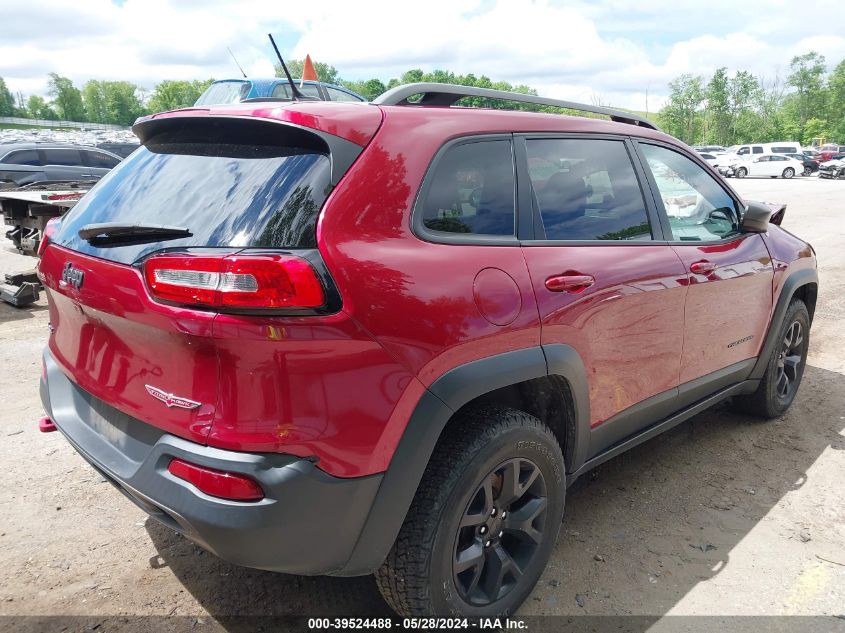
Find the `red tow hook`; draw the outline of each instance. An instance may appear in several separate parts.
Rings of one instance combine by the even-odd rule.
[[[39,430],[43,433],[47,433],[52,432],[57,430],[57,428],[53,421],[47,416],[43,416],[39,421],[38,426]]]

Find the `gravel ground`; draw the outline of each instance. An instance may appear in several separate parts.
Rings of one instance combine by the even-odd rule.
[[[820,290],[807,369],[800,393],[786,417],[764,424],[721,407],[702,415],[612,461],[577,483],[569,495],[561,536],[545,574],[519,614],[608,615],[841,615],[845,609],[845,335],[840,321],[845,314],[845,182],[802,179],[731,181],[747,198],[789,203],[784,227],[812,242],[819,256]],[[99,618],[122,615],[366,615],[389,614],[371,578],[305,578],[249,570],[227,564],[152,521],[105,482],[69,447],[59,433],[40,435],[35,424],[42,413],[37,391],[41,350],[47,334],[46,302],[24,310],[0,304],[0,380],[3,406],[0,410],[0,456],[6,483],[0,489],[0,615],[84,615]],[[31,267],[35,260],[17,255],[7,242],[0,242],[0,271]]]

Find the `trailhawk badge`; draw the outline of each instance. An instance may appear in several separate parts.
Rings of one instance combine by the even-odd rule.
[[[168,408],[176,407],[188,409],[193,409],[199,407],[201,403],[184,398],[179,397],[150,385],[144,385],[149,394],[155,398],[166,404]]]

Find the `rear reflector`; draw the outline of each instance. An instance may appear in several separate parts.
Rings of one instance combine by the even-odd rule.
[[[323,305],[325,301],[322,285],[315,271],[307,261],[296,255],[233,255],[225,257],[178,255],[151,256],[144,264],[145,279],[151,294],[158,299],[184,304],[220,308],[315,308]]]
[[[244,475],[209,468],[189,463],[179,459],[173,459],[168,466],[169,472],[175,476],[189,482],[201,491],[211,496],[236,501],[258,501],[264,498],[264,494],[259,484],[252,479]]]

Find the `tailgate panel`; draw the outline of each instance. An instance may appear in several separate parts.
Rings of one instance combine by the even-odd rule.
[[[48,348],[65,373],[84,390],[125,413],[172,434],[197,442],[205,443],[214,415],[218,391],[218,359],[212,335],[213,314],[154,303],[148,296],[140,271],[133,267],[80,254],[51,244],[42,257],[40,269],[49,298],[51,333]],[[171,399],[169,404],[149,393],[148,385],[159,392],[199,403],[195,408],[180,407]],[[82,273],[80,288],[62,281],[62,272],[68,264]]]

